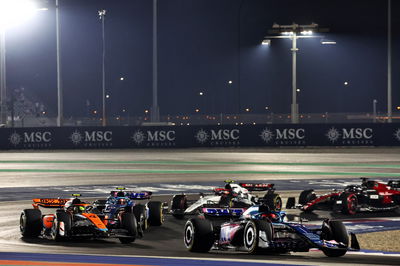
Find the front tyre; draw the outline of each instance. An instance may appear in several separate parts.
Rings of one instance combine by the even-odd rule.
[[[153,226],[161,226],[164,222],[163,206],[162,202],[156,201],[152,201],[147,203],[147,205],[149,209],[149,215],[148,220],[150,225]]]
[[[135,217],[133,213],[123,213],[121,217],[121,222],[122,228],[127,230],[128,232],[128,236],[119,238],[120,242],[124,244],[126,244],[134,242],[137,237],[138,233],[137,228],[137,222]]]
[[[200,252],[204,253],[209,251],[213,245],[214,241],[214,236],[212,224],[210,221],[204,219],[194,218],[187,221],[185,225],[184,232],[184,243],[187,249],[192,252]]]
[[[134,214],[139,227],[139,231],[141,230],[143,231],[147,229],[148,227],[146,209],[147,208],[143,205],[140,204],[138,205],[133,206],[133,212]]]
[[[171,208],[172,216],[178,219],[183,219],[184,217],[184,212],[187,208],[188,207],[186,195],[174,195],[171,204]]]
[[[51,238],[56,241],[62,241],[66,239],[70,233],[72,221],[71,216],[70,214],[63,211],[61,212],[57,212],[53,221],[53,224],[51,230]]]
[[[334,240],[339,243],[343,243],[347,248],[349,244],[349,239],[346,228],[345,227],[342,221],[328,221],[327,226],[325,224],[325,228],[323,228],[323,239],[328,240]],[[330,249],[326,248],[321,250],[323,251],[323,252],[326,256],[331,257],[338,257],[342,256],[346,254],[347,250],[346,248],[338,249]]]
[[[244,228],[244,236],[243,234],[244,239],[243,244],[244,242],[244,248],[246,252],[250,254],[254,254],[257,253],[258,249],[259,236],[259,232],[257,227],[255,221],[251,220],[249,220],[246,224]]]
[[[42,217],[41,211],[38,209],[26,209],[21,212],[20,219],[20,230],[23,237],[37,237],[40,235],[42,228],[42,220],[41,215]]]

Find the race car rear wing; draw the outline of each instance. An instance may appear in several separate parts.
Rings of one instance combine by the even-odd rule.
[[[250,191],[260,191],[273,190],[274,188],[274,184],[266,183],[239,183],[240,186],[249,190]]]
[[[210,208],[204,207],[206,208],[202,208],[202,213],[207,216],[220,217],[240,217],[241,215],[246,209],[242,208]]]
[[[151,199],[152,192],[148,191],[142,191],[138,192],[132,191],[123,191],[125,197],[129,197],[131,199],[138,200],[142,200]],[[110,195],[114,197],[118,197],[117,194],[117,193],[121,191],[112,191],[111,190]]]
[[[143,200],[147,199],[151,199],[152,192],[148,191],[143,191],[141,192],[128,192],[127,195],[130,199]]]
[[[51,208],[62,208],[69,199],[51,198],[38,198],[33,200],[34,203],[31,205],[36,209],[40,208],[38,207]]]

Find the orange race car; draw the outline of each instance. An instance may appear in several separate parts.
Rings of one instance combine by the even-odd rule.
[[[20,230],[23,237],[42,237],[59,241],[72,238],[119,238],[121,243],[129,243],[134,242],[138,234],[136,218],[132,212],[120,212],[118,215],[119,227],[109,227],[108,224],[107,216],[90,212],[94,208],[90,204],[83,202],[78,198],[81,194],[73,194],[74,198],[69,199],[51,198],[45,198],[33,199],[33,209],[24,209],[20,216]],[[39,207],[50,208],[57,208],[56,213],[43,215]]]

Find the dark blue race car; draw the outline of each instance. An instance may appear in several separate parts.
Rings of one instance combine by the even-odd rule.
[[[146,191],[134,192],[136,191],[126,191],[125,188],[117,188],[117,190],[110,192],[110,196],[105,200],[101,199],[97,200],[93,203],[94,210],[104,215],[106,220],[108,221],[107,227],[113,228],[114,227],[119,228],[122,221],[120,218],[123,213],[133,213],[137,222],[137,231],[138,237],[143,237],[143,231],[147,229],[149,225],[156,226],[162,225],[164,221],[164,204],[159,201],[149,201],[144,204],[137,203],[138,200],[150,200],[151,198],[152,192]]]
[[[216,215],[220,218],[224,216],[232,218],[234,213],[226,209],[205,209],[204,215],[188,220],[184,229],[184,242],[187,249],[193,252],[208,252],[210,249],[244,251],[248,253],[260,253],[269,252],[284,253],[292,251],[295,252],[307,252],[312,248],[316,248],[322,250],[325,255],[331,257],[337,257],[345,255],[348,250],[359,250],[359,246],[355,235],[351,233],[351,244],[345,227],[341,221],[327,220],[323,221],[322,226],[317,228],[308,227],[300,223],[290,222],[285,222],[285,212],[281,212],[271,211],[268,205],[261,205],[257,206],[253,206],[246,210],[239,219],[232,219],[228,222],[219,223],[212,219]]]

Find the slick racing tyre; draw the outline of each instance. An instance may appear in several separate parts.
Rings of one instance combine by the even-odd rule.
[[[145,230],[148,228],[146,208],[144,205],[138,204],[140,205],[137,205],[133,206],[133,213],[134,213],[138,226],[142,229],[140,230]]]
[[[174,195],[171,205],[172,216],[178,219],[183,219],[184,217],[184,212],[187,208],[187,199],[186,195]],[[177,212],[174,211],[179,211],[179,213]]]
[[[279,194],[273,193],[268,193],[264,195],[264,200],[265,200],[267,205],[269,206],[271,211],[280,211],[282,208],[282,200]]]
[[[138,234],[137,227],[137,222],[135,217],[133,213],[123,213],[121,217],[121,222],[122,228],[127,230],[128,232],[128,237],[120,237],[119,239],[121,243],[126,244],[134,242]]]
[[[42,215],[40,210],[38,209],[26,209],[21,212],[20,219],[20,230],[23,237],[37,237],[40,235],[42,228]]]
[[[244,248],[246,252],[250,254],[254,254],[258,252],[259,251],[258,247],[259,239],[259,231],[255,221],[253,220],[249,220],[246,224],[244,228],[243,237]]]
[[[314,199],[315,199],[315,195],[313,192],[315,191],[311,189],[312,190],[304,190],[300,193],[299,200],[299,204],[304,205],[308,203],[310,201]],[[312,196],[313,194],[314,196]]]
[[[316,194],[315,194],[314,190],[310,189],[312,190],[305,190],[300,193],[299,200],[299,204],[303,205],[304,206],[306,205],[317,198]],[[305,212],[311,212],[318,206],[316,206],[317,204],[315,203],[314,204],[307,206],[308,207],[302,210]]]
[[[341,194],[340,198],[342,201],[342,213],[347,214],[353,215],[356,214],[357,210],[358,202],[357,196],[353,193],[351,193],[345,192]]]
[[[339,243],[343,243],[346,247],[349,245],[349,239],[346,228],[345,227],[342,221],[332,221],[328,221],[323,223],[321,238],[325,240],[334,240]],[[347,249],[334,249],[324,248],[322,250],[325,255],[329,257],[339,257],[345,255],[347,251]]]
[[[204,253],[209,251],[213,245],[214,241],[214,236],[212,224],[209,220],[197,218],[192,218],[186,222],[184,229],[184,243],[187,249],[192,252],[200,252]]]
[[[162,202],[156,201],[152,201],[147,203],[147,205],[149,209],[149,215],[148,220],[150,225],[153,226],[159,226],[163,224],[164,222],[163,206]]]
[[[51,238],[56,241],[60,241],[64,240],[68,237],[71,230],[72,219],[70,214],[65,212],[66,211],[58,211],[55,216],[53,222],[53,224],[51,230]]]

